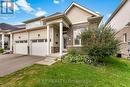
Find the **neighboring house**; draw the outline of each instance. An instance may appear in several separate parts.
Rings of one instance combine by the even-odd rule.
[[[120,51],[119,54],[121,54],[123,58],[124,57],[129,57],[128,49],[129,51],[130,47],[128,44],[128,43],[130,40],[130,9],[129,11],[130,5],[130,0],[123,0],[121,3],[111,16],[106,23],[107,28],[109,26],[113,28],[114,30],[115,28],[116,34],[115,36],[121,41]]]
[[[22,29],[15,26],[10,25],[5,23],[0,23],[0,48],[2,48],[6,50],[11,50],[12,46],[11,42],[10,44],[11,40],[11,36],[12,38],[11,32],[15,30]]]
[[[60,56],[62,56],[64,50],[74,47],[75,48],[81,48],[81,40],[79,37],[82,31],[90,27],[91,28],[97,28],[100,22],[101,22],[102,16],[96,13],[73,2],[65,11],[66,12],[62,13],[58,12],[49,16],[45,17],[44,16],[36,18],[30,20],[24,21],[26,27],[27,28],[23,29],[12,31],[12,35],[13,35],[11,43],[12,41],[13,47],[12,49],[15,54],[34,55],[40,56],[44,56],[48,55],[52,53],[59,53]]]

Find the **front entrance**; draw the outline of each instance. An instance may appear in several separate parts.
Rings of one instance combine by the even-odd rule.
[[[64,44],[64,48],[62,49],[66,50],[67,48],[67,36],[68,38],[67,34],[67,30],[66,27],[63,31],[63,36]]]
[[[66,44],[67,46],[67,41],[65,37],[64,39],[64,49],[68,48],[67,47]]]

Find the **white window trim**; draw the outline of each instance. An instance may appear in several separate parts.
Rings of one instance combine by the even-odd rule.
[[[82,47],[81,40],[81,38],[79,43],[81,43],[79,45],[75,45],[75,41],[74,34],[74,30],[73,33],[73,46],[76,47]],[[79,28],[81,29],[77,29],[77,30],[81,30],[85,28]]]
[[[126,43],[127,43],[127,33],[124,33],[123,36],[123,42]]]

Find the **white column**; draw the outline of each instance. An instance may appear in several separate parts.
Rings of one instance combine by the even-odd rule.
[[[12,42],[13,44],[12,36],[12,32],[10,35],[10,51],[12,51]]]
[[[60,22],[60,56],[64,55],[63,54],[63,24],[64,23]]]
[[[4,33],[2,33],[2,47],[4,50]]]
[[[47,55],[51,54],[50,53],[50,27],[51,26],[47,25]]]

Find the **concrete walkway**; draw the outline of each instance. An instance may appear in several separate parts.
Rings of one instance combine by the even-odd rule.
[[[55,54],[51,54],[43,60],[36,63],[36,64],[47,65],[49,66],[55,63],[59,60],[60,60],[60,58],[59,53],[53,53]]]
[[[59,60],[55,57],[47,57],[43,60],[38,62],[36,62],[36,64],[47,65],[49,66],[57,62]]]

